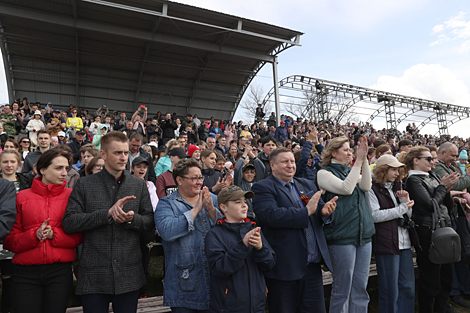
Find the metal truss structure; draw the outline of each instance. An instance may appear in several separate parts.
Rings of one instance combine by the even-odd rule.
[[[455,123],[470,117],[470,108],[456,105],[423,99],[387,92],[375,90],[357,86],[299,75],[291,75],[279,81],[278,88],[288,90],[300,92],[306,92],[310,94],[315,94],[320,102],[324,102],[332,98],[341,98],[342,108],[338,113],[339,121],[350,110],[354,110],[354,106],[361,102],[373,103],[380,106],[368,118],[367,122],[372,122],[376,117],[385,115],[387,129],[397,129],[400,123],[407,121],[414,121],[409,118],[419,112],[425,112],[431,115],[424,119],[417,127],[419,131],[425,126],[431,122],[437,122],[439,135],[448,135],[448,127]],[[267,94],[263,101],[263,107],[268,102],[275,92],[273,87]],[[398,114],[396,108],[406,111]],[[320,115],[325,112],[318,112]]]

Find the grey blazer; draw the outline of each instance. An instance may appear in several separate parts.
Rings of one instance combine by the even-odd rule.
[[[99,293],[118,295],[137,290],[145,284],[145,277],[141,260],[140,239],[140,232],[154,230],[153,211],[147,185],[143,179],[139,179],[124,171],[122,181],[119,186],[116,178],[104,168],[100,173],[80,178],[76,184],[71,194],[63,220],[63,226],[66,233],[84,232],[83,248],[80,263],[76,292],[79,295]],[[107,216],[109,210],[117,200],[130,195],[136,196],[135,200],[128,201],[123,207],[123,211],[127,212],[131,210],[135,213],[132,223],[118,223]]]

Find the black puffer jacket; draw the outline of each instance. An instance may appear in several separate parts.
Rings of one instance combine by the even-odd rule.
[[[220,177],[220,181],[222,181],[224,177],[223,173],[214,169],[203,169],[201,172],[204,178],[204,181],[203,186],[208,187],[210,192],[211,192],[218,195],[219,191],[213,192],[212,188],[218,181]]]
[[[453,201],[445,185],[440,184],[440,179],[434,172],[429,172],[429,175],[421,174],[414,174],[405,178],[404,183],[405,188],[409,193],[410,199],[415,201],[414,202],[412,218],[417,225],[428,227],[432,227],[432,217],[433,211],[432,198],[436,199],[440,206],[441,213],[446,222],[447,227],[451,225],[451,222],[449,214],[453,206]]]

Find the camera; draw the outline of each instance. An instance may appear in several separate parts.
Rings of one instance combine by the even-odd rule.
[[[402,227],[407,229],[415,227],[415,225],[414,221],[408,218],[407,219],[403,218],[399,218],[398,221],[398,226]]]

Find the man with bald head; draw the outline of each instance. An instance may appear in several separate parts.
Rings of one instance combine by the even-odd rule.
[[[437,174],[442,178],[447,174],[450,174],[454,172],[459,172],[451,163],[458,160],[459,153],[458,149],[456,145],[450,142],[444,142],[438,149],[437,153],[437,157],[439,162],[433,170]],[[470,169],[467,169],[466,176],[462,176],[454,186],[452,190],[461,191],[470,187]]]

